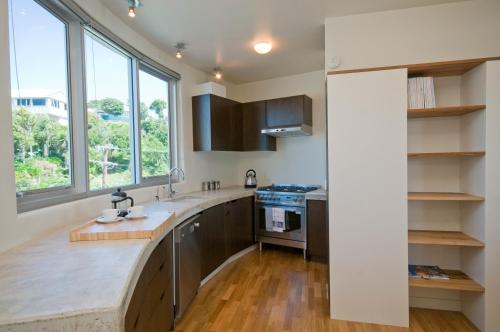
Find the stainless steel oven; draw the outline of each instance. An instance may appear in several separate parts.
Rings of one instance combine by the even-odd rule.
[[[303,249],[305,258],[307,244],[306,243],[307,236],[306,232],[307,226],[305,193],[319,188],[319,186],[287,185],[273,185],[273,186],[258,188],[256,193],[255,218],[256,241],[258,241],[262,250],[262,243],[268,243],[286,246]],[[280,216],[279,221],[280,228],[271,228],[270,223],[276,224],[274,217],[275,210],[278,210]]]

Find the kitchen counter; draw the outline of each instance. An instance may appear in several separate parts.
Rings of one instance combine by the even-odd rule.
[[[320,189],[306,193],[306,200],[327,200],[327,191],[323,189]]]
[[[137,280],[149,256],[160,240],[177,225],[192,216],[210,207],[229,201],[254,195],[254,190],[233,187],[211,192],[196,192],[181,196],[177,200],[146,204],[146,211],[163,211],[176,213],[175,222],[160,236],[154,240],[117,240],[69,242],[69,232],[75,225],[63,228],[41,239],[29,242],[0,255],[0,331],[38,331],[42,330],[59,331],[122,331],[124,317]]]

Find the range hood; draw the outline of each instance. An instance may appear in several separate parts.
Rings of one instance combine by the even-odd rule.
[[[275,127],[265,128],[261,130],[261,133],[264,134],[275,137],[287,137],[308,136],[312,136],[312,126],[305,124],[300,125],[285,126],[279,127]]]

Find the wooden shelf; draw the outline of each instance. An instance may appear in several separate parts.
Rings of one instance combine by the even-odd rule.
[[[408,243],[411,244],[439,245],[454,246],[479,247],[484,247],[484,243],[461,232],[455,231],[439,231],[417,230],[409,230],[408,235]]]
[[[450,276],[450,280],[430,280],[419,278],[415,278],[409,277],[409,286],[412,287],[429,288],[440,289],[455,290],[477,292],[484,292],[484,288],[479,284],[473,280],[464,273],[460,271],[456,270],[442,270]]]
[[[413,201],[484,201],[484,197],[476,196],[464,193],[458,193],[436,192],[408,192],[408,200]]]
[[[500,57],[489,57],[487,58],[481,58],[462,60],[438,62],[431,63],[415,64],[402,65],[379,67],[363,68],[357,69],[339,70],[329,71],[327,75],[332,75],[353,73],[375,71],[401,69],[408,69],[408,77],[423,76],[431,76],[435,77],[446,76],[454,76],[461,75],[485,62],[490,61],[500,60]]]
[[[453,157],[480,157],[485,155],[485,151],[470,151],[466,152],[434,152],[408,153],[408,157],[411,158],[427,158],[442,157],[446,158]]]
[[[415,109],[408,109],[407,114],[408,119],[420,118],[444,117],[455,116],[460,116],[466,114],[483,110],[486,108],[486,105],[468,105],[464,106],[439,107],[435,108]]]

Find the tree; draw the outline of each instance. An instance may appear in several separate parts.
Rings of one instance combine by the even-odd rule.
[[[27,150],[30,154],[30,158],[34,156],[34,152],[33,148],[35,144],[35,135],[36,117],[31,113],[24,108],[19,108],[14,110],[13,119],[13,132],[14,140],[18,147],[20,151],[19,155],[21,160],[25,161]]]
[[[163,119],[164,117],[164,111],[167,107],[167,105],[166,101],[159,99],[155,99],[151,104],[149,108],[151,110],[155,111],[159,118]]]
[[[118,116],[118,115],[122,115],[124,112],[124,106],[123,102],[115,98],[105,98],[98,102],[99,108],[101,110],[108,114]]]
[[[99,100],[92,100],[87,103],[88,108],[96,109],[100,110],[101,108],[101,101]]]

